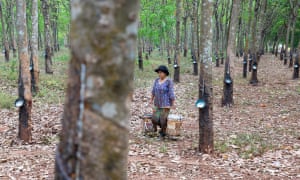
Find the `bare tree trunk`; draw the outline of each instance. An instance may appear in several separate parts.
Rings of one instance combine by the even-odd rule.
[[[138,39],[138,63],[139,69],[143,71],[143,60],[142,45],[142,41],[140,37]]]
[[[247,62],[248,64],[248,55],[249,57],[249,72],[253,71],[252,70],[252,57],[251,52],[252,54],[251,50],[252,46],[252,41],[249,42],[249,38],[251,40],[252,37],[251,36],[252,33],[251,32],[252,16],[253,4],[253,0],[251,0],[249,1],[248,16],[249,18],[247,26],[246,35],[245,44],[245,48],[244,52],[247,56],[246,55]]]
[[[255,85],[259,84],[258,83],[258,81],[257,74],[258,64],[257,59],[258,61],[257,43],[257,23],[259,19],[260,1],[261,0],[255,0],[254,18],[252,22],[251,35],[251,58],[252,62],[251,66],[252,72],[250,82],[250,84]]]
[[[288,56],[288,52],[289,42],[290,33],[291,19],[289,19],[286,32],[285,46],[284,53],[284,65],[287,65]]]
[[[222,106],[229,106],[233,105],[233,79],[230,74],[234,74],[234,62],[236,46],[236,33],[237,29],[236,29],[238,21],[238,17],[240,5],[241,0],[233,0],[232,5],[230,18],[228,35],[227,50],[227,56],[225,66],[223,86]]]
[[[196,43],[197,42],[199,38],[198,39],[197,26],[198,26],[197,22],[198,2],[197,0],[193,0],[193,7],[191,19],[192,26],[191,30],[192,34],[192,43],[191,47],[193,62],[193,75],[197,76],[198,74],[198,49]]]
[[[6,28],[5,25],[6,25],[4,21],[3,13],[2,8],[2,2],[0,2],[0,16],[2,27],[2,39],[4,50],[5,58],[6,62],[8,62],[10,58],[9,55],[9,45],[7,36],[6,32]]]
[[[202,0],[201,7],[201,14],[200,35],[201,33],[200,40],[200,50],[201,58],[200,56],[201,62],[200,68],[199,87],[199,100],[203,100],[205,103],[204,107],[199,107],[199,151],[205,153],[213,153],[214,149],[213,126],[213,118],[212,114],[213,106],[213,95],[212,72],[212,27],[213,5],[213,1],[209,0]]]
[[[50,22],[49,5],[49,1],[47,0],[42,0],[42,9],[44,20],[44,34],[45,52],[45,70],[47,74],[53,74],[52,65],[52,52],[51,37]]]
[[[133,71],[135,58],[138,17],[139,1],[108,0],[104,1],[92,0],[86,1],[72,0],[71,49],[71,57],[67,95],[64,111],[60,141],[56,154],[56,175],[55,179],[82,179],[91,180],[98,179],[105,180],[114,179],[123,180],[127,179],[127,164],[129,124],[128,120],[129,114],[129,95],[132,90]]]
[[[188,17],[187,12],[185,12],[185,16],[183,18],[184,35],[184,51],[183,56],[186,57],[187,57],[188,49],[188,40],[187,25],[187,21]]]
[[[17,24],[18,44],[19,68],[20,72],[19,73],[19,85],[18,90],[19,98],[16,102],[16,106],[19,107],[19,130],[18,137],[26,142],[30,142],[32,138],[31,132],[32,128],[31,119],[32,99],[31,90],[31,81],[29,69],[28,45],[27,37],[26,12],[26,2],[22,0],[16,0],[17,10]]]
[[[39,41],[38,45],[38,49],[41,50],[43,49],[43,38],[41,30],[40,24],[39,22],[38,35],[38,43]]]
[[[299,64],[299,48],[295,59],[294,65],[293,78],[294,79],[298,79],[299,77],[299,67],[300,69]]]
[[[59,51],[58,34],[58,23],[59,7],[59,2],[56,0],[52,0],[51,3],[52,18],[51,19],[52,34],[53,42],[53,51],[57,52],[58,51]],[[53,56],[53,53],[52,54]]]
[[[35,94],[39,91],[38,85],[39,83],[39,70],[38,51],[38,0],[32,0],[32,27],[31,46],[31,56],[30,63],[31,79],[32,93]]]
[[[16,28],[15,23],[15,13],[14,9],[15,5],[15,1],[7,0],[6,1],[6,3],[8,7],[8,12],[6,13],[8,13],[10,17],[9,20],[10,20],[9,25],[10,29],[9,31],[10,41],[11,47],[13,51],[13,57],[16,58],[17,56],[17,49],[16,36],[15,32]]]
[[[180,81],[180,25],[181,5],[181,0],[176,0],[176,39],[174,61],[174,81],[175,83],[179,83]]]

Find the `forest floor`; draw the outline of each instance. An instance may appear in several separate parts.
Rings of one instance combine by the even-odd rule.
[[[198,77],[192,75],[192,65],[190,60],[183,59],[181,69],[181,82],[174,85],[177,98],[177,110],[172,110],[171,114],[181,115],[183,119],[183,126],[181,135],[175,139],[160,140],[155,137],[143,136],[140,116],[146,113],[151,113],[151,108],[147,106],[153,81],[157,75],[152,71],[157,65],[167,63],[159,55],[153,55],[149,61],[144,61],[144,71],[135,70],[135,90],[131,107],[129,152],[128,171],[129,179],[157,180],[164,179],[185,179],[189,180],[208,179],[300,179],[300,118],[299,114],[300,100],[300,81],[291,79],[293,69],[283,66],[283,62],[271,55],[267,54],[262,57],[259,65],[258,76],[260,82],[258,86],[253,86],[249,84],[250,73],[247,80],[242,78],[242,59],[236,60],[235,64],[234,87],[234,106],[230,108],[220,106],[222,94],[224,66],[214,68],[214,119],[215,151],[214,155],[200,154],[197,149],[198,145],[198,110],[194,105],[197,99],[198,89]],[[41,71],[41,92],[34,98],[33,117],[33,143],[25,144],[17,140],[18,114],[17,108],[13,108],[13,103],[17,96],[17,64],[15,59],[6,64],[1,56],[0,59],[0,179],[53,179],[54,169],[54,158],[55,148],[58,141],[58,134],[61,128],[60,122],[62,117],[66,74],[68,55],[64,52],[54,56],[54,75],[46,75]]]

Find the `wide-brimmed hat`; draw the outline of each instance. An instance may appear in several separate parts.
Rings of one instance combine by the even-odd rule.
[[[158,72],[160,71],[163,72],[168,76],[169,75],[169,71],[167,67],[163,65],[160,65],[156,70],[155,68],[155,72],[159,73]]]

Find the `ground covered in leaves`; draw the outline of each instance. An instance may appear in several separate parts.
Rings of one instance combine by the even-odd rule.
[[[151,112],[151,108],[147,106],[153,81],[156,76],[153,70],[157,65],[166,63],[165,59],[153,54],[150,60],[144,62],[145,70],[141,72],[135,69],[135,90],[131,107],[128,173],[130,179],[228,179],[300,179],[300,123],[299,118],[300,96],[300,80],[291,80],[292,74],[292,69],[282,65],[284,63],[268,53],[262,57],[259,66],[258,77],[260,82],[258,86],[249,85],[249,79],[242,79],[242,59],[235,60],[234,91],[234,106],[230,108],[220,106],[222,94],[223,81],[222,77],[224,66],[218,68],[214,67],[214,117],[215,155],[209,155],[198,153],[198,110],[193,106],[197,99],[198,87],[198,77],[192,75],[192,62],[187,59],[182,59],[181,83],[175,85],[177,100],[177,110],[172,110],[172,114],[182,115],[183,119],[183,126],[180,137],[172,138],[162,141],[154,137],[144,136],[141,131],[141,115]],[[41,74],[41,91],[34,99],[33,118],[33,143],[25,144],[17,140],[18,116],[17,109],[13,108],[13,103],[17,96],[17,64],[15,59],[8,63],[4,63],[3,57],[0,58],[0,173],[0,179],[53,179],[54,169],[54,157],[55,147],[58,141],[58,134],[61,127],[60,122],[62,117],[66,74],[68,56],[64,52],[55,56],[54,65],[55,75],[45,75],[43,70]]]

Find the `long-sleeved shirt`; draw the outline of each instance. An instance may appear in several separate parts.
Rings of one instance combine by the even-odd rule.
[[[176,100],[175,99],[174,89],[172,80],[168,79],[164,82],[160,84],[159,82],[159,78],[157,78],[154,83],[152,91],[152,95],[154,96],[154,105],[159,108],[167,108],[171,106],[172,106],[172,101]]]

